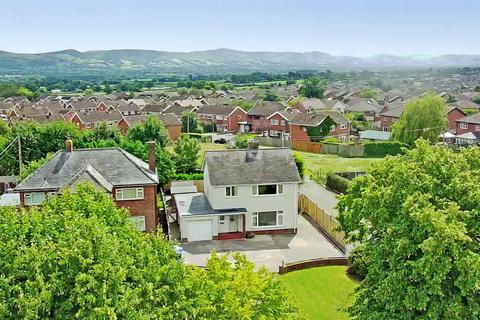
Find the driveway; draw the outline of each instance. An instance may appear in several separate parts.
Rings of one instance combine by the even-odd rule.
[[[278,268],[283,262],[287,263],[316,258],[335,257],[344,257],[344,254],[328,240],[308,221],[301,215],[298,216],[298,232],[294,235],[257,235],[254,239],[220,240],[206,241],[189,243],[181,245],[184,251],[183,256],[186,263],[192,264],[200,266],[205,266],[209,254],[214,248],[218,253],[239,252],[245,255],[259,267],[263,266],[267,267],[270,271],[278,272]]]

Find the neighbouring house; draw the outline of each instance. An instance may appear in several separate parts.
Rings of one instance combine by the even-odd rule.
[[[298,184],[301,180],[290,149],[279,148],[271,149],[258,149],[258,143],[252,143],[250,149],[242,150],[207,151],[204,156],[202,168],[204,173],[204,193],[186,193],[173,195],[175,203],[182,241],[186,242],[222,239],[242,238],[254,234],[296,233],[297,229]]]
[[[457,135],[455,139],[455,143],[459,145],[466,145],[479,144],[480,142],[480,131],[476,131],[474,132],[466,132],[462,134]]]
[[[327,137],[333,137],[338,139],[341,141],[350,141],[350,121],[337,111],[324,111],[320,113],[310,114],[303,114],[301,113],[291,120],[291,141],[304,141],[308,142],[321,139]],[[325,121],[330,122],[328,133],[320,136],[316,133],[313,137],[308,131],[317,131],[313,128],[317,128],[320,130]]]
[[[158,118],[164,124],[169,136],[170,140],[176,141],[181,134],[181,130],[182,124],[180,120],[174,114],[168,113],[163,115],[157,114],[150,114],[152,115],[145,114],[124,116],[117,124],[120,130],[123,134],[127,133],[129,129],[135,125],[144,121],[149,117],[153,116]]]
[[[456,122],[457,123],[456,130],[457,137],[465,133],[472,132],[480,132],[480,112],[469,116],[458,119]]]
[[[464,111],[457,107],[453,106],[447,108],[448,129],[454,132],[456,132],[457,128],[457,121],[461,119],[466,117],[467,115]]]
[[[217,132],[239,132],[239,122],[243,122],[247,120],[247,114],[241,107],[237,107],[224,105],[206,105],[199,108],[196,112],[198,116],[199,122],[212,124]]]
[[[124,100],[120,100],[118,101],[114,101],[110,104],[111,108],[119,111],[122,115],[126,116],[131,115],[135,115],[140,114],[141,109],[140,106],[133,102],[132,101],[128,102]]]
[[[278,102],[261,101],[256,104],[252,109],[247,112],[247,120],[240,123],[240,132],[252,132],[267,135],[269,134],[269,124],[268,117],[276,112],[285,110],[287,107]]]
[[[69,121],[75,124],[78,128],[83,129],[92,129],[96,128],[99,124],[103,122],[107,124],[107,126],[116,126],[123,117],[121,113],[117,109],[112,111],[99,111],[79,112],[75,112],[75,114],[69,118]]]
[[[382,131],[390,131],[393,124],[399,120],[404,111],[406,104],[403,102],[394,102],[383,107],[380,112],[375,119],[379,126]]]
[[[156,229],[158,223],[157,204],[157,187],[159,183],[156,171],[155,142],[148,143],[148,163],[119,148],[81,149],[73,150],[73,141],[67,140],[65,149],[59,151],[48,161],[36,171],[21,182],[14,190],[20,194],[20,206],[25,207],[41,205],[47,197],[52,196],[65,190],[73,188],[80,183],[90,183],[100,190],[111,194],[117,206],[121,208],[127,208],[130,212],[132,221],[137,228],[144,231],[152,231]]]
[[[374,99],[370,99],[356,98],[357,99],[352,99],[348,102],[347,106],[344,110],[344,112],[349,113],[361,113],[365,115],[366,120],[370,121],[374,121],[375,117],[375,116],[379,111],[381,107],[376,103],[375,104],[372,100]]]
[[[288,109],[277,111],[268,117],[267,116],[268,124],[268,132],[270,137],[276,137],[284,135],[285,136],[290,136],[290,123],[297,115],[302,113],[298,109],[286,108]]]

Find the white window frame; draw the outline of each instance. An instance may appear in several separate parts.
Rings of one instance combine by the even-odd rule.
[[[273,125],[279,125],[279,121],[276,119],[270,119],[270,124]]]
[[[144,216],[129,216],[128,218],[135,228],[140,231],[146,231],[146,221],[145,223],[146,217]]]
[[[347,129],[347,124],[346,123],[342,123],[341,125],[340,123],[340,129]]]
[[[303,127],[303,131],[306,132],[307,131],[307,127]]]
[[[282,126],[286,125],[286,124],[285,120],[281,120],[280,123]]]
[[[284,213],[281,209],[280,211],[263,211],[266,212],[275,212],[276,214],[276,224],[274,225],[269,225],[259,226],[259,214],[264,213],[262,212],[252,212],[252,216],[251,225],[252,228],[265,229],[284,226]]]
[[[25,193],[24,196],[24,202],[25,206],[33,206],[42,204],[46,199],[46,196],[44,192],[33,192],[29,193]],[[43,195],[43,199],[39,202],[33,202],[33,196],[35,195]]]
[[[460,122],[460,128],[463,129],[468,129],[468,123],[462,122]]]
[[[330,132],[332,132],[336,130],[336,125],[335,124],[330,127]]]
[[[133,188],[122,188],[116,189],[115,196],[116,200],[118,201],[137,200],[143,200],[144,198],[144,188],[142,187],[135,187]],[[123,197],[124,190],[132,190],[130,189],[135,189],[136,197],[130,198],[124,198],[124,195]]]
[[[283,195],[284,193],[284,188],[283,184],[263,184],[259,185],[252,185],[252,196],[259,197],[263,197],[274,196]],[[276,187],[276,193],[274,194],[259,194],[258,189],[259,191],[259,186],[263,186],[264,185],[275,185]]]
[[[229,186],[225,187],[225,197],[229,198],[233,198],[238,196],[238,190],[237,186]]]
[[[92,124],[90,123],[85,123],[85,128],[91,128],[92,126]]]

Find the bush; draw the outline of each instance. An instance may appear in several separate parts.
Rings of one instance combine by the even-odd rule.
[[[204,176],[203,177],[203,173],[176,173],[178,174],[174,174],[171,178],[171,181],[196,180],[203,180]]]
[[[387,141],[383,142],[367,142],[364,144],[365,150],[365,155],[370,156],[376,156],[383,157],[387,155],[395,155],[404,153],[403,148],[408,148],[408,145],[404,143],[396,141]]]
[[[328,173],[326,177],[326,187],[335,192],[340,193],[346,193],[348,187],[351,182],[351,181],[334,173]]]
[[[305,162],[303,158],[296,152],[294,152],[293,157],[294,155],[294,160],[301,178],[303,179],[305,171]]]
[[[255,136],[254,134],[244,134],[236,137],[235,142],[235,147],[238,149],[247,149],[249,146],[250,141],[254,140]]]

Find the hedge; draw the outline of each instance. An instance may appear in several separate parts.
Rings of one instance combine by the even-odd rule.
[[[178,174],[174,174],[171,178],[170,181],[192,180],[203,180],[204,176],[203,177],[203,173],[192,173],[188,174],[182,173],[176,173]]]
[[[404,143],[396,141],[387,141],[383,142],[366,142],[364,145],[365,149],[365,156],[376,156],[383,157],[387,155],[392,155],[403,154],[402,148],[408,148],[408,145]]]
[[[333,173],[328,173],[326,179],[326,187],[335,192],[340,193],[345,193],[351,181],[349,179],[342,177],[337,174]]]

